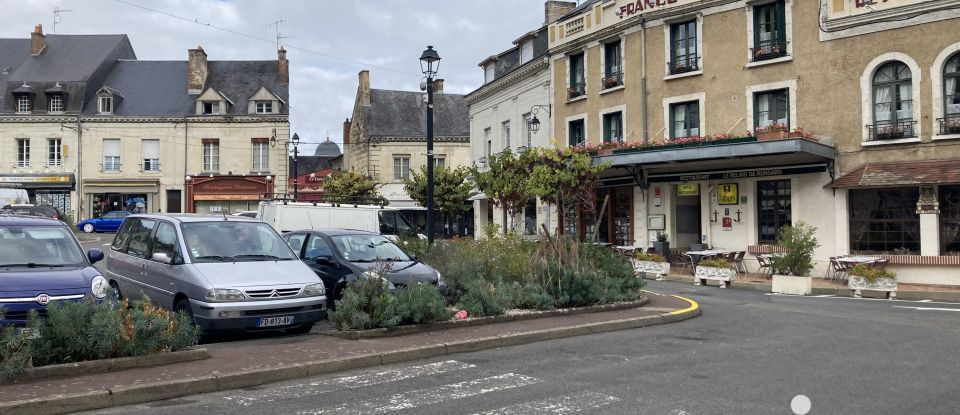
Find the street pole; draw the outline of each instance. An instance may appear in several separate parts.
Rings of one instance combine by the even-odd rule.
[[[298,198],[298,147],[299,138],[295,133],[294,146],[294,157],[293,161],[294,167],[294,202],[296,202]]]
[[[426,83],[427,96],[428,100],[427,105],[427,118],[426,122],[427,136],[427,232],[428,244],[433,244],[435,223],[434,214],[434,165],[433,142],[433,77],[429,76]]]

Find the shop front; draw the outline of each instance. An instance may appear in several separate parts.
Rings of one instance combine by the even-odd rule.
[[[291,193],[296,185],[297,191],[296,201],[301,202],[322,202],[324,194],[322,186],[323,180],[333,172],[333,169],[325,169],[300,175],[295,179],[289,178],[288,188]]]
[[[255,211],[261,199],[272,196],[274,188],[272,176],[212,176],[189,178],[186,183],[186,211],[190,213],[211,214],[230,214],[242,211]]]
[[[116,211],[127,211],[133,213],[144,213],[157,212],[159,207],[159,180],[153,179],[92,179],[83,181],[83,186],[85,209],[90,209],[82,212],[80,216],[85,216],[86,212],[90,212],[90,217],[96,218],[107,212]]]
[[[50,205],[58,208],[65,213],[72,212],[71,193],[76,189],[76,180],[74,174],[0,174],[0,185],[7,185],[25,189],[29,196],[29,200],[24,200],[23,203],[31,203],[39,205]]]

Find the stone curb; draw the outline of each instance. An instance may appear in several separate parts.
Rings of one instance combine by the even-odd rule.
[[[621,310],[640,307],[646,305],[649,301],[648,297],[641,295],[639,299],[631,302],[541,311],[537,311],[523,314],[492,316],[473,318],[466,320],[452,320],[415,325],[408,325],[391,328],[383,328],[355,331],[331,331],[322,333],[326,335],[351,340],[399,336],[427,331],[444,330],[454,328],[469,327],[481,325],[553,317]]]
[[[911,291],[897,290],[897,299],[908,301],[926,300],[948,302],[960,302],[960,292],[944,291]],[[811,295],[815,296],[820,295],[830,295],[838,297],[852,297],[852,290],[845,287],[813,287]],[[770,283],[739,281],[733,281],[732,288],[748,289],[758,291],[771,292],[772,287]],[[669,275],[664,280],[669,281],[687,283],[692,285],[693,281],[692,277],[676,275]],[[866,298],[885,298],[884,293],[868,291],[864,291],[862,295]]]
[[[501,335],[398,350],[376,354],[367,354],[335,359],[221,374],[217,373],[195,378],[121,386],[69,395],[57,395],[22,401],[0,402],[0,413],[14,413],[20,415],[47,415],[107,408],[211,392],[228,390],[308,377],[322,374],[373,367],[387,364],[483,350],[575,336],[660,325],[687,320],[701,315],[701,310],[696,302],[682,297],[674,296],[690,303],[691,307],[657,315],[623,319],[527,332]]]
[[[194,348],[173,352],[152,354],[150,355],[86,361],[74,363],[43,366],[26,369],[24,373],[16,376],[12,379],[13,382],[34,380],[52,377],[63,377],[122,370],[131,368],[161,365],[207,359],[209,354],[206,348]],[[6,381],[0,381],[0,385],[11,382],[11,379]]]

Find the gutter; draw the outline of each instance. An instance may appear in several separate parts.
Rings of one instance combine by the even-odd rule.
[[[647,75],[647,62],[646,33],[646,22],[645,18],[641,18],[640,22],[641,30],[641,59],[642,73],[641,84],[642,106],[642,133],[643,141],[645,144],[649,142],[648,98]]]

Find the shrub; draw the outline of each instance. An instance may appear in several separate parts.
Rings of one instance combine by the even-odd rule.
[[[810,271],[813,267],[813,252],[819,245],[815,237],[816,228],[808,225],[803,222],[799,222],[795,225],[781,228],[778,238],[778,245],[786,249],[786,254],[771,257],[771,265],[775,273],[781,275],[808,276]]]
[[[499,280],[495,283],[491,283],[479,278],[475,278],[468,281],[464,287],[462,293],[459,298],[456,308],[466,310],[470,316],[477,317],[499,315],[503,314],[505,310],[512,307],[517,294],[517,285],[508,283]]]
[[[635,254],[635,259],[642,261],[663,262],[667,262],[664,256],[660,254],[656,253],[647,253],[638,250]]]
[[[446,308],[446,302],[433,285],[425,284],[420,284],[411,279],[406,286],[397,290],[395,294],[396,304],[396,312],[400,319],[399,324],[418,324],[426,322],[442,321],[450,319],[452,312]]]
[[[851,275],[862,277],[870,283],[874,283],[883,278],[889,278],[896,279],[896,274],[882,267],[868,265],[861,263],[854,266],[849,270]]]
[[[9,378],[23,372],[24,368],[30,365],[31,359],[31,349],[32,343],[25,336],[21,336],[15,328],[11,326],[0,327],[0,377]],[[1,320],[6,312],[0,307],[0,318]]]
[[[698,263],[698,266],[712,267],[719,268],[729,268],[732,266],[730,262],[723,258],[713,258],[709,259],[703,260]]]
[[[345,288],[341,299],[337,304],[336,311],[330,313],[329,320],[335,324],[338,330],[362,330],[383,327],[393,327],[400,323],[400,318],[397,314],[395,301],[388,291],[388,286],[382,278],[360,278],[355,282],[350,284]]]
[[[422,239],[418,236],[404,235],[400,235],[397,245],[403,249],[408,255],[415,256],[418,260],[422,260],[428,257],[428,254],[430,250],[430,246],[427,241]]]

